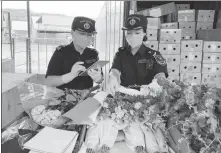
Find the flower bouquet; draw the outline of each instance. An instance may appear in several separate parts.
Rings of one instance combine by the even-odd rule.
[[[110,118],[118,124],[129,125],[134,122],[138,122],[148,127],[149,131],[151,130],[155,138],[157,137],[157,130],[160,129],[169,146],[176,152],[180,152],[182,153],[186,152],[193,153],[191,152],[201,153],[220,152],[221,145],[220,144],[221,140],[220,135],[221,131],[220,127],[221,121],[221,87],[205,85],[199,85],[187,83],[175,80],[175,82],[171,82],[164,78],[160,78],[147,85],[139,86],[140,91],[134,90],[135,89],[122,88],[116,93],[114,97],[110,96],[107,97],[104,102],[103,107],[99,115],[99,119]]]

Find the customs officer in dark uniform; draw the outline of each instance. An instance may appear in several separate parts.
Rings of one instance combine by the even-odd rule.
[[[87,76],[79,76],[79,73],[86,70],[86,69],[97,61],[98,61],[98,52],[94,49],[88,47],[93,40],[96,33],[95,26],[95,21],[89,18],[85,17],[75,17],[72,24],[71,29],[72,40],[73,40],[70,44],[66,45],[62,45],[56,48],[56,49],[50,60],[46,74],[46,84],[52,86],[56,87],[63,90],[66,88],[79,90],[88,89],[92,87],[94,82],[101,83],[103,79],[103,74],[101,68],[93,69],[89,71]]]

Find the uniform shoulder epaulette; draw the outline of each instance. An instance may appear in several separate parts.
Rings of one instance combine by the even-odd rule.
[[[126,47],[121,47],[117,50],[121,51],[125,51],[126,49]]]
[[[91,47],[87,47],[89,50],[98,54],[99,53],[95,48]]]
[[[61,45],[57,47],[56,46],[56,50],[60,50],[65,47],[65,45]]]
[[[157,51],[150,49],[148,49],[148,54],[154,55]]]

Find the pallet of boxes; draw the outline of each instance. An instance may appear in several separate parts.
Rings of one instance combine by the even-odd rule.
[[[148,40],[145,43],[146,46],[154,50],[159,50],[163,56],[166,60],[168,65],[169,80],[174,81],[175,79],[179,80],[179,75],[180,55],[180,47],[181,35],[181,31],[182,30],[178,29],[178,24],[176,23],[166,23],[164,24],[163,18],[164,16],[172,14],[176,12],[176,5],[173,3],[170,3],[163,5],[152,8],[138,12],[138,14],[142,14],[147,17],[148,22],[147,29],[147,36]]]
[[[188,81],[193,82],[197,84],[201,84],[201,69],[202,55],[203,41],[201,40],[196,40],[196,22],[195,17],[196,11],[192,9],[193,10],[190,9],[186,10],[178,10],[178,16],[179,28],[182,29],[182,33],[181,50],[181,56],[180,75],[180,80],[183,81]]]
[[[202,38],[197,39],[197,36],[203,34],[199,34],[198,35],[199,31],[208,30],[216,30],[213,29],[215,10],[198,10],[190,9],[190,4],[181,4],[169,3],[167,4],[148,9],[138,12],[138,14],[142,14],[147,17],[148,22],[147,29],[147,37],[148,39],[145,43],[146,46],[154,50],[159,50],[167,62],[168,71],[169,75],[169,80],[173,81],[176,79],[182,81],[186,81],[196,83],[196,84],[207,83],[210,79],[216,82],[220,82],[221,75],[220,70],[221,59],[220,54],[220,41],[206,41],[204,42]],[[206,48],[209,44],[213,48]],[[211,59],[205,59],[207,58],[213,58]]]
[[[202,69],[202,83],[205,84],[221,84],[221,31],[220,27],[221,15],[221,11],[218,12],[216,27],[218,29],[213,29],[214,25],[215,25],[214,21],[214,17],[215,11],[211,10],[200,10],[198,11],[197,20],[198,25],[197,28],[197,38],[200,39],[204,40],[203,48]],[[203,25],[205,26],[200,26]]]
[[[203,58],[202,75],[202,83],[217,84],[221,84],[221,41],[204,41],[203,50]]]

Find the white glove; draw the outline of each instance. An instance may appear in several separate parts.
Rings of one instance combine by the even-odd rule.
[[[70,73],[75,77],[79,76],[78,75],[81,71],[85,71],[87,69],[82,65],[80,65],[85,63],[83,62],[76,62],[72,67],[71,72]]]
[[[114,95],[115,95],[116,90],[120,87],[120,84],[116,76],[114,75],[112,74],[114,73],[110,73],[109,75],[109,79],[107,87],[107,89],[106,89],[109,94]]]
[[[86,70],[86,68],[82,65],[81,64],[85,63],[83,62],[76,62],[72,67],[71,72],[66,74],[62,75],[62,79],[63,83],[67,83],[71,81],[79,75],[79,73]]]
[[[99,83],[103,80],[103,76],[101,72],[101,68],[100,67],[96,69],[92,69],[88,71],[88,75],[92,78],[94,82]]]

